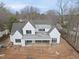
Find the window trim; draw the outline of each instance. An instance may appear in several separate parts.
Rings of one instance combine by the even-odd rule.
[[[32,42],[32,40],[25,40],[25,45],[33,43]]]
[[[26,34],[31,34],[33,32],[30,30],[26,30]]]
[[[57,43],[57,38],[52,38],[52,42],[55,43]]]
[[[45,31],[45,29],[37,29],[40,31]]]
[[[16,44],[17,43],[21,43],[21,39],[15,39]],[[19,41],[18,42],[18,40],[19,40]]]
[[[49,43],[51,41],[47,40],[35,40],[35,43]]]

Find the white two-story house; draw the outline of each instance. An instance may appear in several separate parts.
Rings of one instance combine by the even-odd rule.
[[[50,44],[56,43],[59,44],[60,42],[60,38],[61,34],[60,33],[55,26],[51,25],[52,24],[41,23],[37,22],[39,23],[35,23],[32,21],[26,21],[28,22],[16,23],[13,24],[11,32],[10,37],[11,42],[15,45],[20,45],[25,46],[31,44],[35,44],[39,43],[40,44],[42,43],[47,44],[45,43]]]

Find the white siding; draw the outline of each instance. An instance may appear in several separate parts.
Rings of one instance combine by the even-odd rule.
[[[57,29],[55,27],[49,34],[51,38],[57,38],[57,43],[60,43],[60,35],[61,35]]]
[[[22,39],[21,44],[22,42],[22,46],[25,46],[25,40]]]
[[[44,28],[46,33],[47,32],[51,29],[49,28]],[[36,32],[41,32],[38,30],[43,28],[36,28]]]
[[[21,39],[22,42],[22,36],[19,31],[17,31],[13,34],[15,35],[10,35],[10,39],[12,43],[13,42],[14,45],[21,45],[21,43],[17,43],[16,44],[15,39]]]
[[[10,41],[13,42],[14,42],[13,39],[12,35],[10,35]]]
[[[32,43],[35,43],[35,40],[50,40],[50,44],[52,43],[52,38],[57,38],[57,43],[60,43],[60,35],[61,35],[58,30],[55,28],[49,33],[50,36],[49,38],[46,38],[47,36],[45,36],[45,38],[43,39],[43,38],[40,38],[39,39],[37,38],[35,39],[35,38],[32,38],[32,39],[26,39],[27,37],[23,39],[22,36],[22,34],[18,31],[15,32],[14,35],[10,35],[10,40],[11,40],[11,42],[13,42],[14,45],[22,45],[22,46],[25,46],[25,40],[32,40]],[[50,25],[45,25],[44,24],[43,25],[41,24],[41,25],[38,25],[34,28],[34,26],[29,22],[22,29],[23,30],[23,35],[26,35],[27,33],[26,33],[26,30],[31,30],[31,34],[35,34],[35,32],[40,32],[39,29],[45,29],[46,34],[51,29],[51,26]],[[15,39],[21,39],[21,43],[16,43]],[[35,29],[36,28],[36,29]],[[42,32],[43,33],[43,32]],[[7,33],[6,33],[7,34]],[[40,36],[41,37],[41,36]],[[51,38],[50,38],[51,37]]]
[[[51,28],[45,28],[45,32],[48,32],[50,29]]]
[[[50,42],[49,41],[50,45],[52,43],[51,40],[52,39],[22,39],[22,46],[25,46],[25,41],[30,40],[32,40],[32,43],[35,43],[35,40],[49,40]]]
[[[32,34],[35,34],[35,29],[31,24],[29,21],[24,27],[23,30],[23,34],[26,34],[26,30],[31,30]]]
[[[47,24],[43,25],[45,24],[37,24],[36,26],[35,24],[36,30],[36,32],[39,32],[39,29],[45,29],[45,32],[48,32],[51,28],[51,26],[49,25],[45,25]]]

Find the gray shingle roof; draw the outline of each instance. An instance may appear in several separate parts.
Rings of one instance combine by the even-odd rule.
[[[49,20],[45,19],[47,20],[43,19],[45,20],[33,20],[33,23],[36,24],[43,24],[54,25],[56,23],[52,21],[54,20]]]
[[[13,23],[12,30],[11,31],[11,35],[12,35],[18,30],[22,35],[22,29],[25,24],[26,23]]]
[[[34,39],[35,40],[36,39],[37,40],[37,39],[40,39],[41,40],[41,39],[45,39],[46,40],[46,39],[51,39],[50,36],[47,33],[36,33],[36,35],[29,34],[29,35],[23,35],[23,38],[22,39],[28,39],[29,40],[29,39]],[[30,36],[29,36],[30,35]]]
[[[50,33],[55,27],[56,26],[51,26],[53,27],[47,32]]]
[[[20,23],[13,23],[13,25],[11,31],[11,35],[12,35],[17,31],[19,31],[22,35],[22,29],[25,25],[25,23],[26,25],[28,21],[24,22]],[[29,21],[29,22],[35,27],[34,23],[31,21]]]
[[[46,20],[32,20],[34,21],[30,20],[25,20],[27,21],[20,23],[13,23],[12,30],[11,31],[11,35],[12,35],[18,30],[22,35],[22,28],[23,28],[25,24],[27,24],[28,21],[35,27],[35,24],[46,24],[54,26],[52,25],[54,25],[52,21],[48,20],[50,21]]]

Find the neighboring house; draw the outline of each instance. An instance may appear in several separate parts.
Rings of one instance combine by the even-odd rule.
[[[59,44],[60,42],[60,35],[61,35],[57,29],[54,25],[48,24],[50,22],[47,23],[42,21],[40,22],[26,21],[28,22],[18,23],[14,23],[12,27],[10,38],[11,42],[15,45],[22,45],[23,46],[36,43],[47,43],[51,44],[55,43]]]
[[[10,32],[9,31],[8,29],[3,29],[5,28],[0,27],[0,37],[4,36],[2,35],[6,35]]]
[[[0,29],[0,37],[2,37],[4,33],[3,30]]]

